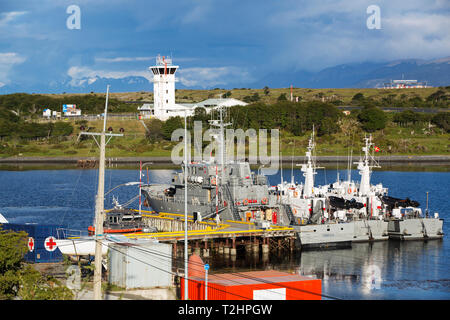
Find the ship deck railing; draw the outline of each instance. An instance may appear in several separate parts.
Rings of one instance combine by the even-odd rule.
[[[239,236],[261,235],[268,236],[292,234],[295,232],[292,227],[273,225],[269,228],[265,229],[257,228],[253,222],[226,220],[220,223],[209,221],[198,221],[193,224],[193,216],[188,215],[188,219],[191,224],[191,230],[187,231],[188,238],[197,238],[201,237],[205,238],[223,238]],[[136,239],[153,237],[152,238],[171,240],[175,240],[185,236],[185,230],[179,230],[177,231],[169,231],[150,233],[144,233],[142,232],[126,235],[127,237]],[[143,216],[144,217],[160,219],[175,220],[184,221],[184,214],[166,213],[157,213],[154,211],[141,211]],[[202,229],[192,229],[196,226],[202,226]]]
[[[57,239],[77,239],[90,236],[89,235],[87,231],[86,231],[75,229],[61,228],[57,228],[56,231],[57,235]]]

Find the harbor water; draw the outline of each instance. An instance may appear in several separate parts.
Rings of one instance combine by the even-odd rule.
[[[426,192],[429,192],[429,210],[432,215],[437,211],[444,220],[444,238],[440,240],[403,242],[393,241],[353,244],[351,249],[300,252],[290,255],[282,252],[264,256],[260,254],[256,256],[239,252],[237,257],[214,256],[207,260],[210,265],[210,273],[221,272],[233,272],[268,269],[294,272],[304,275],[314,275],[323,280],[322,288],[325,299],[450,299],[450,276],[449,205],[450,175],[449,171],[404,171],[393,169],[387,171],[373,171],[371,180],[372,184],[381,183],[387,188],[391,197],[408,198],[419,201],[424,212],[426,205]],[[92,225],[94,217],[94,198],[96,193],[98,180],[98,170],[66,169],[51,170],[0,170],[0,213],[12,223],[25,223],[30,222],[65,225],[71,229],[87,231],[87,227]],[[139,181],[139,170],[108,169],[105,178],[105,192],[124,183]],[[113,196],[118,198],[118,202],[123,204],[138,194],[138,186],[121,186],[105,196],[105,208],[111,208]],[[144,169],[143,183],[168,183],[174,170],[148,170]],[[338,171],[341,179],[347,179],[347,170],[318,170],[316,185],[329,184],[335,181]],[[279,184],[281,175],[267,176],[271,185]],[[302,171],[293,169],[295,181],[303,182]],[[291,181],[291,169],[283,170],[284,180]],[[351,170],[353,180],[360,180],[356,170]],[[138,208],[140,199],[136,199],[129,207]]]

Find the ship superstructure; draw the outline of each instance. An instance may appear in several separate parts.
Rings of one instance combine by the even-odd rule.
[[[181,171],[174,174],[170,183],[164,184],[143,185],[142,191],[146,198],[146,204],[157,212],[176,213],[184,213],[185,185],[185,175],[187,179],[187,203],[189,215],[194,213],[202,219],[212,218],[218,216],[223,219],[254,221],[264,221],[276,224],[290,224],[290,219],[283,210],[283,206],[278,203],[275,195],[269,191],[266,176],[253,172],[248,161],[242,161],[230,160],[226,148],[224,134],[227,124],[222,121],[222,109],[220,109],[220,120],[210,120],[210,125],[215,128],[213,136],[218,146],[216,153],[207,160],[197,162],[189,161],[185,169],[183,164]]]
[[[372,168],[381,168],[373,155],[376,148],[372,141],[372,136],[367,136],[362,150],[365,156],[356,163],[361,179],[359,183],[350,180],[344,181],[337,181],[330,185],[326,193],[330,206],[335,208],[338,216],[343,217],[355,223],[354,236],[353,241],[384,240],[389,238],[408,239],[441,238],[443,222],[437,214],[433,217],[423,217],[419,202],[407,198],[403,199],[395,198],[388,195],[388,189],[380,183],[375,185],[371,183]]]

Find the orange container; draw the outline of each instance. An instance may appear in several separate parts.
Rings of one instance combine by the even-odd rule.
[[[259,300],[263,299],[272,300],[321,300],[322,288],[321,280],[289,273],[277,271],[253,271],[255,272],[232,273],[208,275],[208,300]],[[205,300],[205,281],[204,277],[191,277],[188,281],[188,294],[189,300]],[[184,301],[184,278],[182,278],[181,285],[181,297]]]

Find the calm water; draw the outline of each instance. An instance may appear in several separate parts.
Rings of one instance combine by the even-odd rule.
[[[360,299],[450,299],[450,250],[448,217],[450,217],[449,204],[450,172],[374,171],[372,177],[372,183],[382,182],[384,186],[389,188],[389,194],[395,197],[409,197],[420,202],[424,211],[426,203],[426,192],[429,191],[429,207],[431,213],[438,212],[444,220],[444,240],[427,241],[399,242],[388,241],[370,244],[354,244],[352,249],[304,252],[291,256],[283,254],[268,257],[248,255],[239,251],[236,259],[217,257],[210,258],[211,272],[238,271],[261,269],[272,269],[292,271],[305,275],[315,275],[323,280],[323,293],[327,298]],[[0,212],[12,223],[31,222],[61,224],[73,229],[86,230],[92,223],[94,216],[94,197],[96,192],[98,175],[97,170],[76,170],[65,170],[0,171]],[[117,185],[132,181],[138,181],[140,173],[136,170],[107,170],[105,180],[105,191],[109,190]],[[120,203],[125,203],[139,192],[136,186],[118,188],[106,196],[106,207],[112,206],[112,195],[117,196]],[[169,181],[173,170],[152,170],[143,178],[144,182],[158,183]],[[337,170],[321,170],[316,177],[316,184],[328,184],[336,180]],[[373,270],[380,270],[380,276],[374,284],[367,283],[368,275]],[[280,182],[280,175],[268,177],[271,185]],[[302,174],[299,170],[294,170],[295,181],[303,181]],[[284,180],[290,180],[291,171],[284,169]],[[341,169],[340,178],[346,178],[347,172]],[[353,179],[360,179],[355,169],[352,173]],[[135,201],[130,207],[137,208],[139,202]]]

